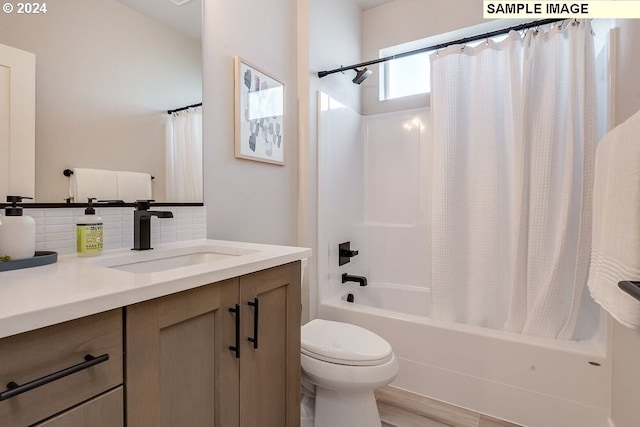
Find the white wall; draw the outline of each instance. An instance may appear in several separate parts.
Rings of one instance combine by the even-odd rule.
[[[470,30],[469,27],[488,22],[482,16],[482,0],[477,0],[400,0],[367,10],[363,13],[362,60],[371,60],[379,57],[379,50],[385,48],[447,33],[454,32],[450,35],[446,35],[437,42],[443,42],[461,37],[481,33],[487,30]],[[428,95],[418,95],[396,100],[380,101],[378,88],[381,64],[368,67],[374,72],[362,85],[362,113],[366,115],[424,107],[428,105]],[[499,27],[505,27],[504,20]],[[453,31],[463,29],[459,34]]]
[[[271,0],[267,2],[258,0],[207,0],[204,4],[203,58],[204,78],[203,108],[204,156],[204,197],[208,215],[208,234],[210,238],[292,245],[297,243],[298,123],[296,60],[296,0]],[[285,86],[285,165],[281,166],[234,158],[234,56],[239,56],[280,80]]]
[[[637,399],[640,394],[640,366],[638,359],[640,352],[640,333],[627,328],[619,324],[614,320],[610,320],[613,324],[612,349],[612,419],[616,427],[634,427],[640,425],[640,406]],[[640,21],[636,20],[618,20],[617,25],[619,29],[619,45],[616,53],[618,58],[615,93],[615,123],[619,124],[628,118],[640,109],[640,86],[638,82],[638,69],[640,69]]]
[[[317,72],[330,70],[361,61],[361,22],[362,12],[360,8],[354,1],[334,0],[310,0],[309,46],[310,50],[309,67],[312,74],[310,93],[314,94],[319,90],[323,91],[343,104],[360,113],[361,102],[359,86],[351,82],[356,72],[336,73],[326,76],[321,79],[317,78]],[[311,101],[315,102],[314,95]]]
[[[3,13],[0,28],[0,43],[36,53],[36,198],[38,202],[62,202],[68,195],[68,179],[61,174],[64,169],[72,167],[86,167],[147,172],[154,175],[154,198],[164,201],[164,153],[166,110],[202,101],[202,57],[199,43],[113,0],[58,0],[48,4],[47,13],[36,16]]]
[[[356,111],[360,110],[360,88],[351,82],[353,75],[338,73],[319,79],[316,72],[336,68],[343,64],[348,64],[360,61],[361,11],[355,2],[340,0],[299,0],[299,8],[306,7],[307,13],[299,17],[299,49],[301,124],[301,143],[299,205],[300,245],[318,248],[318,178],[318,126],[318,91],[323,91]],[[318,259],[328,256],[327,247],[321,247],[322,253],[315,253],[308,266],[303,286],[303,321],[316,317],[316,305],[318,274]]]

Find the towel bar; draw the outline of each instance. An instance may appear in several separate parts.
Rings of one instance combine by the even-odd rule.
[[[73,174],[73,170],[70,169],[66,169],[63,171],[63,175],[69,177]],[[156,178],[153,176],[151,176],[151,180],[153,180]]]
[[[619,289],[621,289],[632,296],[638,300],[640,300],[640,282],[636,281],[622,281],[618,282]]]

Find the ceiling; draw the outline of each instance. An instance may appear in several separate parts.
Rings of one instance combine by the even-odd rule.
[[[201,41],[202,25],[202,0],[189,0],[180,6],[175,4],[172,0],[157,0],[153,1],[145,0],[116,0],[121,3],[186,35],[195,40]],[[362,10],[373,8],[396,0],[350,0],[360,6]]]
[[[392,2],[396,0],[352,0],[356,3],[359,4],[362,9],[364,10],[376,7],[384,4]]]
[[[202,0],[191,0],[179,6],[169,0],[157,0],[153,1],[145,0],[116,0],[121,3],[186,35],[195,40],[201,41],[202,25]]]

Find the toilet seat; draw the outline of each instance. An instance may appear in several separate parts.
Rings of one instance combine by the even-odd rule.
[[[301,327],[301,353],[314,359],[334,364],[354,366],[373,366],[385,364],[393,358],[392,348],[388,342],[373,332],[355,325],[321,319],[315,319]]]

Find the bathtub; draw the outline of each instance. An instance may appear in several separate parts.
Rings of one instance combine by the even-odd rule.
[[[352,323],[370,329],[390,342],[400,363],[400,373],[392,385],[409,391],[528,427],[602,427],[607,425],[610,400],[610,368],[606,350],[606,321],[603,315],[600,330],[590,340],[576,341],[564,341],[528,336],[478,327],[429,319],[430,289],[400,285],[372,283],[367,287],[347,286],[343,294],[325,299],[318,307],[319,317],[327,319]],[[347,302],[349,293],[355,302]]]

